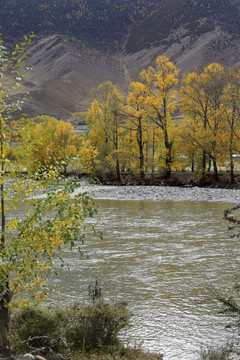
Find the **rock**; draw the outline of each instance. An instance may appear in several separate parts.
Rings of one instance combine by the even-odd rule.
[[[39,354],[35,355],[35,360],[63,360],[65,359],[63,355],[60,354],[55,352],[51,349],[44,349],[47,351],[43,352],[43,351],[37,353]]]
[[[23,357],[24,360],[34,360],[35,358],[32,354],[28,353],[26,353]]]
[[[47,360],[45,358],[39,355],[36,355],[35,359],[38,360]]]

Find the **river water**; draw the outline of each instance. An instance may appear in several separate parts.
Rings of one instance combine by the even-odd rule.
[[[240,252],[238,240],[230,238],[227,230],[228,224],[222,220],[223,210],[240,200],[240,191],[190,188],[186,189],[163,187],[105,187],[95,186],[87,188],[94,197],[99,208],[97,228],[103,231],[103,241],[88,237],[82,250],[88,253],[81,258],[76,252],[64,251],[63,258],[70,264],[70,271],[60,268],[60,263],[56,262],[55,267],[59,275],[53,280],[61,289],[61,302],[88,301],[88,285],[98,276],[102,285],[104,297],[112,301],[126,301],[132,314],[131,325],[122,335],[122,339],[131,345],[141,346],[143,349],[163,354],[165,360],[196,360],[200,349],[207,346],[220,346],[228,341],[232,341],[235,336],[234,330],[224,328],[229,319],[224,315],[218,313],[219,306],[214,299],[215,291],[231,293],[239,267]],[[50,301],[60,301],[54,295]]]

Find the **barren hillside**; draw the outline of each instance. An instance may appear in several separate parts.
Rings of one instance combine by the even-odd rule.
[[[122,88],[126,87],[131,79],[135,79],[140,71],[147,66],[152,65],[158,55],[167,55],[183,71],[192,69],[196,66],[203,66],[212,62],[218,62],[225,66],[239,65],[240,53],[240,6],[238,0],[174,0],[162,1],[152,0],[146,1],[120,0],[102,1],[101,5],[97,0],[58,0],[40,0],[31,2],[27,0],[8,0],[0,4],[0,11],[6,17],[0,17],[4,36],[11,44],[21,38],[22,34],[28,33],[29,29],[34,30],[38,37],[29,51],[29,64],[34,65],[21,92],[30,91],[31,97],[23,110],[32,114],[50,114],[60,117],[69,117],[75,111],[86,111],[91,101],[90,89],[109,79]]]

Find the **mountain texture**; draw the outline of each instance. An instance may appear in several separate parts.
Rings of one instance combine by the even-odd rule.
[[[203,66],[212,62],[218,62],[225,66],[231,66],[239,64],[240,46],[240,5],[239,0],[85,0],[5,0],[0,2],[0,22],[2,37],[10,47],[32,31],[38,36],[33,45],[29,50],[29,62],[34,66],[22,91],[29,91],[32,99],[28,101],[27,110],[32,114],[50,114],[60,117],[69,117],[73,112],[86,110],[91,102],[90,89],[105,80],[111,80],[123,89],[130,80],[135,79],[139,71],[154,63],[157,55],[167,55],[183,71],[192,69],[196,66]]]

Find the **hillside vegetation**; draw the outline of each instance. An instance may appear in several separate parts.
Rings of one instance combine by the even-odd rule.
[[[33,31],[37,34],[46,35],[58,34],[71,36],[94,47],[107,49],[113,51],[121,48],[130,26],[133,26],[126,49],[127,52],[134,52],[146,47],[157,44],[163,39],[168,36],[171,31],[184,25],[188,34],[198,36],[204,32],[213,30],[216,22],[236,36],[240,33],[239,20],[239,14],[236,3],[230,0],[185,0],[146,0],[103,0],[99,1],[91,0],[34,0],[30,1],[24,0],[9,0],[0,2],[0,10],[1,16],[0,23],[5,41],[13,41],[24,35]],[[199,19],[206,19],[200,23]]]
[[[198,37],[206,32],[213,31],[217,25],[235,37],[239,36],[240,28],[239,11],[237,10],[237,6],[229,0],[199,0],[195,1],[179,0],[169,0],[163,2],[157,11],[152,16],[148,17],[143,21],[136,25],[130,35],[126,48],[126,52],[136,52],[146,47],[154,46],[158,46],[162,41],[168,37],[170,33],[183,27],[185,36]],[[170,45],[173,40],[167,45]],[[179,37],[177,40],[180,41]]]
[[[124,36],[128,28],[133,22],[142,19],[146,14],[150,14],[160,7],[161,2],[154,0],[147,1],[141,0],[137,1],[133,0],[103,0],[99,1],[91,0],[34,0],[30,1],[22,0],[9,0],[1,2],[0,7],[1,18],[0,23],[3,35],[7,41],[12,41],[27,33],[33,31],[37,34],[51,35],[56,33],[70,36],[83,41],[94,47],[109,48],[114,51],[120,47]]]

